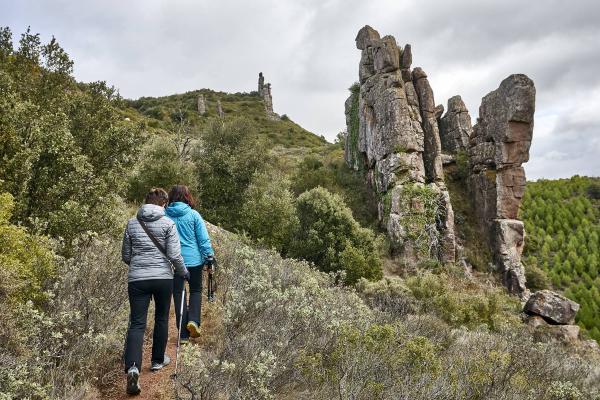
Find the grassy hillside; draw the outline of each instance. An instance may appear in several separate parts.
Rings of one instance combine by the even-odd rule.
[[[167,128],[173,121],[177,121],[182,116],[195,129],[202,129],[211,118],[217,117],[217,100],[221,101],[225,120],[240,117],[245,117],[254,123],[259,134],[267,140],[266,142],[271,146],[281,145],[285,147],[305,147],[310,148],[319,147],[327,143],[322,136],[318,136],[306,130],[291,120],[284,114],[280,120],[272,120],[267,117],[262,99],[256,92],[248,93],[237,93],[233,94],[215,91],[208,89],[203,89],[162,97],[143,97],[137,100],[129,101],[129,106],[150,118],[149,125],[154,128]],[[204,95],[207,113],[201,117],[197,111],[197,100],[200,94]]]
[[[581,304],[581,309],[577,315],[577,323],[588,332],[591,337],[600,341],[600,278],[598,274],[600,266],[600,179],[575,176],[571,179],[543,180],[528,183],[523,205],[522,216],[526,225],[527,238],[525,252],[525,263],[529,267],[528,280],[537,287],[550,286],[564,291],[567,296]]]

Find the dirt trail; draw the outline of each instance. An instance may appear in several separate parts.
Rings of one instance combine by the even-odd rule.
[[[143,366],[140,376],[141,394],[137,396],[129,396],[125,393],[126,383],[126,376],[123,372],[110,388],[104,392],[102,399],[129,400],[165,400],[174,398],[174,381],[170,378],[175,369],[175,362],[177,339],[177,332],[175,320],[174,305],[172,302],[169,320],[169,337],[166,350],[166,354],[171,358],[171,363],[161,370],[157,372],[153,372],[149,370],[151,362],[152,330],[153,322],[153,318],[148,318],[148,325],[144,343],[143,356]]]

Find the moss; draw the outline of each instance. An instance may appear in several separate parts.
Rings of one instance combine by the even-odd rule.
[[[495,182],[497,173],[495,170],[486,169],[484,172],[485,175],[487,179],[491,182]]]
[[[406,147],[399,144],[398,144],[394,146],[394,152],[397,153],[405,153],[409,150]]]
[[[406,239],[411,243],[418,253],[421,258],[425,259],[429,257],[434,238],[429,235],[435,231],[436,217],[440,206],[439,201],[439,194],[429,187],[415,184],[407,184],[402,187],[399,202],[400,206],[404,208],[402,214],[401,225],[406,229]]]

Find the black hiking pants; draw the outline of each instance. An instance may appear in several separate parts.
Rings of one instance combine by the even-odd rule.
[[[200,327],[201,319],[203,265],[194,267],[187,267],[190,274],[189,287],[189,303],[187,297],[184,301],[182,330],[180,333],[180,337],[184,339],[189,338],[189,332],[186,328],[187,323],[190,321],[195,321]],[[182,295],[183,286],[185,281],[182,277],[175,276],[173,282],[173,294],[175,307],[177,328],[179,328],[180,315]]]
[[[154,279],[150,280],[145,280],[129,282],[128,287],[128,291],[130,307],[130,319],[125,348],[125,371],[135,364],[141,372],[144,335],[147,322],[147,314],[151,298],[153,298],[155,303],[155,317],[152,347],[152,362],[162,363],[164,360],[164,356],[168,338],[168,325],[169,313],[173,284],[171,279]]]

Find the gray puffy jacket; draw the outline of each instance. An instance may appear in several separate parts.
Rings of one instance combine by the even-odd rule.
[[[166,249],[167,256],[163,255],[146,233],[136,218],[130,219],[125,230],[122,247],[122,260],[129,265],[128,282],[143,280],[156,279],[173,279],[173,273],[172,264],[178,275],[182,276],[187,272],[182,258],[178,233],[174,222],[165,216],[164,208],[156,205],[145,204],[138,211],[137,216],[141,218],[160,244]]]

